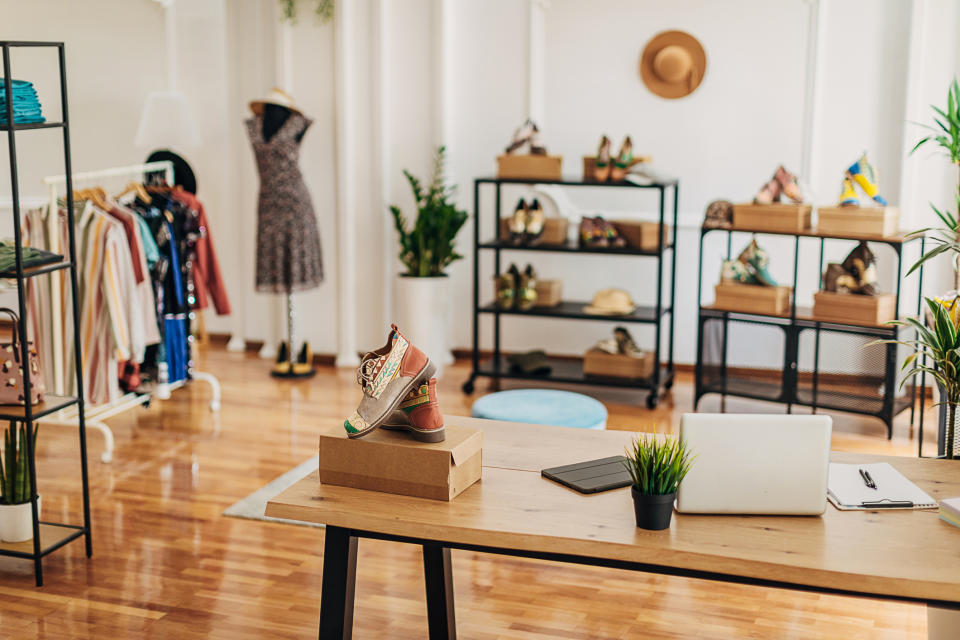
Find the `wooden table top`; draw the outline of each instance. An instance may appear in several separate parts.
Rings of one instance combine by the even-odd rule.
[[[633,432],[583,430],[451,417],[446,421],[484,430],[483,479],[450,503],[319,484],[316,472],[287,489],[267,504],[266,515],[391,535],[533,552],[563,554],[652,565],[882,596],[960,603],[960,529],[939,520],[936,510],[840,511],[829,504],[822,517],[684,515],[675,513],[669,530],[655,532],[636,528],[629,488],[585,496],[540,477],[540,469],[621,454]],[[960,462],[857,454],[834,453],[832,459],[839,462],[888,462],[936,499],[960,496]]]

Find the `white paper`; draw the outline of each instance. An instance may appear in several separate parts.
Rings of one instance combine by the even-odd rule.
[[[915,509],[937,507],[936,501],[888,463],[856,464],[845,464],[831,463],[829,468],[828,489],[828,497],[841,509],[860,508],[863,502],[912,502]],[[860,468],[869,473],[878,489],[870,489],[864,482],[859,472]]]

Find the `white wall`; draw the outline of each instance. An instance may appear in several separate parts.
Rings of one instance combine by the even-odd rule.
[[[337,324],[352,316],[360,349],[379,344],[389,313],[387,292],[398,266],[394,233],[384,204],[397,203],[410,212],[412,203],[401,169],[428,175],[433,147],[442,140],[450,147],[451,180],[459,185],[459,203],[472,210],[473,178],[495,173],[494,159],[529,109],[528,3],[517,0],[354,0],[350,34],[353,147],[351,166],[338,167],[334,38],[332,25],[318,25],[307,10],[290,30],[291,92],[314,123],[303,142],[302,165],[318,217],[327,279],[319,289],[297,296],[300,333],[320,352],[337,353]],[[636,152],[653,155],[657,169],[680,178],[680,216],[677,298],[677,360],[694,361],[697,230],[706,203],[715,198],[749,199],[780,162],[798,172],[803,154],[810,3],[803,0],[678,1],[620,0],[599,3],[553,0],[543,12],[542,77],[542,130],[550,151],[564,154],[566,174],[579,175],[581,155],[593,153],[600,135],[633,136]],[[949,78],[960,69],[957,41],[958,3],[950,0],[823,1],[822,77],[812,175],[802,177],[821,204],[835,201],[843,168],[865,148],[881,171],[883,191],[894,204],[903,196],[904,227],[929,222],[928,199],[947,204],[957,175],[927,151],[904,159],[919,131],[906,120],[929,121],[929,102],[942,103]],[[274,341],[283,334],[277,297],[253,294],[257,177],[242,122],[248,100],[283,82],[282,32],[273,0],[181,2],[181,86],[188,91],[204,136],[204,148],[186,152],[196,167],[236,313],[233,319],[208,318],[209,329]],[[65,39],[68,45],[75,167],[84,170],[141,160],[145,154],[131,145],[144,96],[162,83],[162,10],[151,0],[75,3],[64,0],[0,1],[11,21],[0,27],[3,37]],[[686,29],[703,42],[709,63],[699,91],[679,101],[665,101],[648,92],[636,72],[639,55],[651,35],[669,28]],[[624,286],[641,302],[653,298],[652,263],[602,257],[505,254],[508,259],[533,260],[543,276],[563,278],[567,297],[587,300],[598,287]],[[580,353],[609,330],[607,323],[567,323],[505,318],[505,348],[542,347],[555,352]],[[459,239],[467,259],[453,265],[453,346],[470,345],[471,222]],[[574,207],[588,213],[649,215],[656,209],[652,197],[590,189],[568,192]],[[356,262],[348,266],[358,294],[353,311],[337,308],[337,287],[346,281],[338,269],[337,223],[353,226]],[[809,269],[800,278],[799,301],[808,303],[817,285],[817,243],[800,245]],[[776,277],[789,280],[793,241],[766,239]],[[349,220],[337,215],[338,172],[350,171],[354,211]],[[718,235],[705,257],[705,302],[717,277],[722,242]],[[52,170],[31,168],[21,183],[39,190],[39,178]],[[483,300],[491,296],[489,258],[481,267]],[[827,259],[841,259],[849,245],[828,243]],[[525,192],[517,189],[504,191],[504,212]],[[113,27],[110,38],[90,37],[106,23]],[[49,104],[54,86],[44,79],[41,97]],[[937,291],[948,278],[939,274],[926,280]],[[484,229],[490,228],[491,198],[485,198]],[[490,325],[484,322],[484,346],[489,346]],[[734,251],[749,238],[737,237]]]

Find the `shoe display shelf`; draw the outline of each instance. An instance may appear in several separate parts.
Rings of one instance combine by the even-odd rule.
[[[676,261],[675,236],[664,230],[677,228],[678,181],[672,180],[640,185],[630,182],[598,182],[573,179],[545,180],[505,178],[479,178],[474,181],[474,231],[472,357],[472,373],[463,386],[464,393],[474,393],[476,378],[534,380],[540,382],[620,387],[648,391],[646,402],[649,408],[655,408],[665,391],[671,388],[675,378],[674,355],[674,313]],[[647,249],[628,247],[583,247],[569,240],[563,244],[514,245],[501,238],[501,192],[504,185],[537,185],[541,184],[609,189],[656,191],[660,199],[658,204],[660,237],[657,248]],[[536,307],[528,311],[500,309],[495,302],[483,303],[480,299],[480,258],[482,252],[493,252],[494,275],[501,273],[501,253],[523,251],[557,253],[586,258],[591,255],[620,256],[624,258],[649,259],[654,263],[646,269],[638,266],[638,275],[656,272],[656,294],[652,304],[638,305],[631,314],[614,316],[591,315],[582,310],[589,302],[565,300],[555,307]],[[512,370],[502,351],[502,318],[524,316],[558,320],[607,321],[618,324],[639,323],[653,325],[655,338],[652,349],[656,365],[649,377],[639,379],[613,376],[599,376],[585,373],[582,359],[548,358],[549,375],[529,374]],[[480,337],[480,315],[490,315],[493,319],[493,350],[490,359],[481,362]],[[493,191],[494,214],[487,227],[493,238],[485,241],[481,221],[481,190]],[[672,210],[668,213],[668,199]]]
[[[820,408],[877,417],[885,424],[888,439],[892,437],[893,418],[909,408],[912,426],[919,386],[913,379],[901,392],[898,379],[899,364],[912,350],[897,344],[869,344],[882,339],[912,339],[916,335],[913,329],[869,322],[829,320],[815,315],[813,309],[796,306],[796,297],[801,241],[819,243],[818,281],[825,268],[824,246],[827,241],[867,241],[872,245],[887,246],[896,257],[894,307],[896,318],[901,318],[901,288],[905,247],[912,243],[919,243],[918,257],[923,254],[925,239],[899,233],[885,237],[850,234],[827,234],[812,230],[795,232],[732,228],[704,228],[700,231],[697,296],[699,308],[694,406],[707,394],[721,394],[721,410],[725,410],[728,396],[785,404],[789,414],[795,405],[811,408],[814,413]],[[707,266],[707,289],[712,283],[711,276],[719,271],[719,265],[704,265],[704,244],[715,238],[726,238],[725,259],[731,259],[734,233],[793,237],[793,272],[788,305],[782,313],[761,313],[754,311],[737,311],[703,303],[704,270]],[[763,353],[774,362],[769,369],[756,368],[758,345],[775,345]],[[921,314],[923,269],[918,274],[916,313]],[[921,401],[919,421],[922,438],[923,406]],[[743,353],[732,353],[735,347]]]
[[[17,124],[13,115],[11,83],[5,82],[6,124],[0,126],[7,138],[16,264],[14,268],[1,275],[15,283],[19,314],[19,335],[27,335],[28,322],[26,293],[28,279],[57,271],[66,271],[71,289],[74,355],[77,396],[71,397],[46,394],[43,403],[21,406],[0,406],[0,420],[26,424],[28,433],[32,433],[38,420],[73,406],[78,410],[80,471],[79,488],[82,494],[83,525],[40,521],[34,445],[32,437],[25,440],[31,491],[32,540],[14,543],[0,542],[0,555],[33,560],[36,586],[43,585],[42,558],[81,537],[85,539],[87,557],[92,557],[88,474],[79,328],[78,287],[73,211],[73,192],[69,134],[64,44],[59,42],[22,42],[0,41],[2,57],[2,77],[6,79],[15,77],[11,72],[11,50],[18,48],[47,48],[57,51],[59,65],[61,121],[39,124]],[[66,196],[69,237],[69,250],[62,262],[33,269],[24,267],[21,260],[23,246],[18,171],[17,143],[20,139],[19,132],[42,129],[59,129],[62,134],[63,153],[62,158],[67,178]],[[30,367],[23,367],[24,397],[30,398],[31,378]],[[27,341],[20,341],[21,362],[28,362]],[[48,508],[52,513],[55,502],[50,501]],[[35,134],[24,134],[24,140]]]

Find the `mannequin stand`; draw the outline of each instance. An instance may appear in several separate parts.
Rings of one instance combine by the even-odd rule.
[[[286,296],[287,310],[288,348],[289,368],[287,372],[281,373],[275,371],[271,371],[271,376],[276,378],[291,379],[297,379],[312,378],[316,373],[312,361],[309,365],[309,370],[304,372],[298,373],[294,372],[293,368],[299,353],[297,346],[295,327],[295,315],[292,294],[288,292]]]

